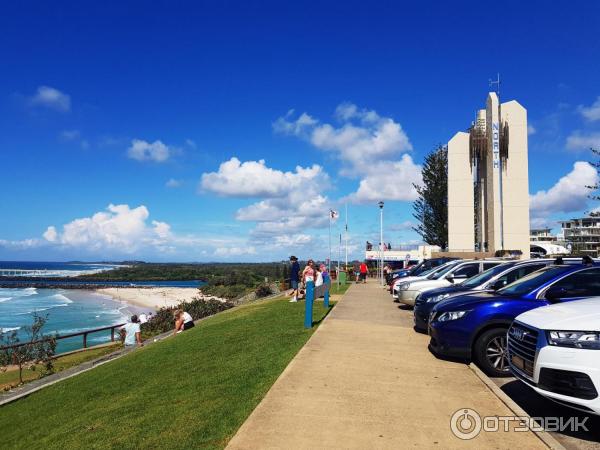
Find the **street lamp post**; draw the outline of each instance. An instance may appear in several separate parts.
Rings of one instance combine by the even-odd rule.
[[[380,254],[380,281],[382,286],[384,285],[383,270],[383,235],[383,213],[384,203],[385,202],[381,201],[378,203],[380,210],[380,244],[379,248]]]

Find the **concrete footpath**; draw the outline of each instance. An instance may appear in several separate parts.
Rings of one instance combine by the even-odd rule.
[[[455,437],[450,428],[450,419],[458,409],[471,408],[483,416],[510,416],[514,415],[466,365],[437,359],[427,349],[428,337],[412,330],[412,313],[398,308],[386,291],[372,281],[365,285],[353,285],[312,337],[292,361],[230,442],[227,449],[241,449],[402,448],[437,448],[536,449],[547,448],[533,432],[482,432],[472,440],[462,440]]]

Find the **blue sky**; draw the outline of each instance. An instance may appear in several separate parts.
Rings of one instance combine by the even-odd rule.
[[[138,259],[171,261],[276,260],[291,254],[321,258],[327,255],[327,211],[349,205],[351,256],[359,256],[364,240],[378,241],[378,197],[386,200],[386,242],[413,242],[419,239],[411,229],[411,181],[418,181],[418,166],[428,151],[470,125],[476,110],[484,105],[490,78],[501,72],[501,101],[516,99],[527,108],[531,127],[529,163],[532,223],[555,225],[557,219],[575,216],[598,206],[586,200],[585,184],[597,178],[584,161],[590,160],[589,146],[600,146],[599,3],[586,1],[477,3],[419,2],[121,2],[20,2],[4,5],[0,20],[0,165],[0,259]]]

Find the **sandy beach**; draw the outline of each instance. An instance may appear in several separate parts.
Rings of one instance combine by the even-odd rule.
[[[194,298],[198,297],[202,297],[197,288],[151,287],[153,288],[107,288],[97,289],[97,293],[108,295],[117,300],[123,301],[137,306],[156,310],[163,307],[175,306],[183,301],[190,301]],[[206,300],[213,297],[205,296]]]

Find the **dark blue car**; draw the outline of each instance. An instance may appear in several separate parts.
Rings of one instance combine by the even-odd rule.
[[[506,331],[516,316],[531,309],[557,302],[569,301],[600,295],[600,265],[569,264],[548,266],[530,274],[495,292],[475,292],[457,296],[440,302],[433,309],[430,316],[428,331],[431,337],[429,348],[436,354],[448,357],[453,357],[475,361],[484,372],[491,376],[505,376],[509,374],[506,350]]]
[[[537,260],[514,261],[509,261],[482,272],[462,283],[434,289],[422,293],[415,299],[414,316],[414,324],[417,331],[427,332],[429,316],[434,306],[442,300],[472,291],[476,291],[497,290],[521,278],[550,264],[554,263],[554,259],[535,259]],[[580,258],[577,262],[581,262]]]

